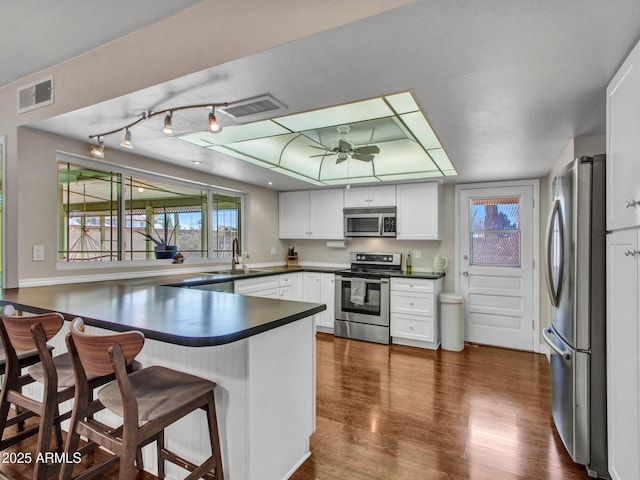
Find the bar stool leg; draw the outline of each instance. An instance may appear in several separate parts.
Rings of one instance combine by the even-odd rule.
[[[157,462],[157,475],[160,480],[164,480],[166,475],[165,468],[165,463],[163,455],[164,445],[164,429],[160,432],[159,432],[156,440]]]
[[[210,391],[207,396],[207,417],[209,429],[211,449],[215,460],[215,476],[216,480],[223,480],[224,478],[221,453],[219,440],[219,436],[215,402],[214,391]]]

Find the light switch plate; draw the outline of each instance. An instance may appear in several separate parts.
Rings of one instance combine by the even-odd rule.
[[[420,259],[422,256],[422,250],[413,250],[412,255],[415,259]]]
[[[272,246],[270,251],[271,255],[276,255],[277,251],[277,248]]]
[[[37,261],[44,261],[44,246],[40,245],[34,245],[32,248],[32,259],[34,262]]]

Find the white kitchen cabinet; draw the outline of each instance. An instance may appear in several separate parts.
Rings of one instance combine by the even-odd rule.
[[[316,316],[316,325],[320,330],[333,332],[334,325],[335,293],[335,274],[313,272],[303,272],[303,302],[320,303],[326,304],[327,309]]]
[[[302,301],[302,272],[296,272],[287,274],[263,276],[259,277],[237,280],[234,283],[234,293],[267,298],[274,298],[286,300]]]
[[[390,326],[392,342],[407,345],[433,349],[437,349],[440,344],[439,316],[437,305],[438,294],[442,291],[443,279],[432,280],[407,277],[403,278],[392,277],[390,283]]]
[[[396,185],[385,185],[383,186],[361,187],[353,187],[345,191],[344,207],[361,207],[384,206],[396,206]]]
[[[300,272],[284,274],[279,275],[279,298],[288,300],[301,301],[303,300],[303,273]]]
[[[279,298],[279,275],[267,275],[269,276],[264,276],[239,280],[234,280],[234,293],[238,294],[268,298]]]
[[[613,480],[632,480],[640,478],[640,370],[639,364],[640,348],[640,330],[638,324],[640,309],[639,297],[640,279],[640,229],[630,229],[615,232],[607,236],[607,411],[609,471]]]
[[[397,240],[441,240],[442,208],[442,184],[438,182],[428,182],[426,183],[404,184],[397,186],[397,208],[396,212],[397,224]]]
[[[610,83],[607,90],[607,229],[612,230],[640,225],[640,59],[640,42],[632,51]]]
[[[342,189],[284,192],[279,193],[279,239],[344,239],[343,214],[344,197]]]

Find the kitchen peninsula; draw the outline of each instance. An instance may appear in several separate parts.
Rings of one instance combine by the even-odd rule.
[[[159,364],[217,381],[216,398],[222,452],[226,478],[230,480],[285,479],[309,456],[309,437],[315,429],[315,330],[313,316],[327,308],[322,304],[287,301],[167,286],[185,279],[160,277],[152,278],[2,290],[0,304],[13,304],[19,309],[33,312],[58,310],[68,320],[80,315],[94,332],[140,330],[146,335],[145,345],[138,359],[145,365]],[[166,443],[176,452],[195,461],[205,457],[208,447],[206,425],[199,411],[168,429]],[[155,452],[147,446],[144,452],[145,467],[155,473]],[[168,478],[182,478],[183,472],[173,465],[168,465]],[[64,330],[52,342],[58,351],[64,349]]]

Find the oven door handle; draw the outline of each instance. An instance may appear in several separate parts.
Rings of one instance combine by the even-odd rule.
[[[352,281],[350,280],[354,279],[358,280],[361,279],[365,281],[365,283],[380,284],[385,284],[389,283],[389,279],[382,279],[378,280],[359,277],[350,277],[336,276],[336,280],[339,281]]]

